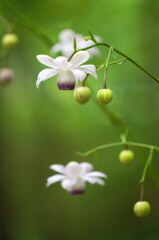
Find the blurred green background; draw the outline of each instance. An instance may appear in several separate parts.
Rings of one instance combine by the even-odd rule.
[[[121,1],[115,0],[79,0],[69,1],[61,0],[16,0],[0,0],[1,14],[7,17],[15,27],[20,40],[19,46],[13,50],[10,56],[10,65],[15,71],[16,75],[13,83],[6,87],[0,87],[0,111],[1,181],[1,240],[75,240],[97,240],[101,239],[118,240],[122,239],[135,240],[159,240],[159,154],[155,153],[153,161],[154,171],[147,177],[145,189],[145,199],[152,204],[152,212],[148,217],[141,219],[136,218],[132,210],[134,204],[139,198],[139,181],[148,152],[133,148],[136,154],[134,163],[129,167],[122,166],[118,160],[118,155],[121,148],[110,149],[100,153],[98,159],[94,156],[83,159],[76,155],[74,151],[85,151],[97,145],[119,141],[120,133],[119,127],[110,121],[107,114],[108,108],[123,119],[126,125],[130,127],[131,132],[136,141],[150,144],[159,145],[159,103],[158,84],[130,63],[110,67],[108,77],[108,86],[113,90],[114,98],[108,107],[101,108],[93,99],[85,105],[80,105],[74,101],[72,91],[58,91],[56,84],[56,77],[45,82],[37,90],[35,83],[39,71],[43,69],[42,65],[37,62],[36,55],[41,54],[50,54],[50,49],[38,35],[39,28],[47,34],[52,41],[56,43],[58,32],[65,28],[72,28],[77,32],[87,36],[88,29],[93,33],[102,37],[104,41],[119,49],[133,58],[155,75],[159,77],[159,30],[159,2],[155,0],[125,0]],[[54,163],[65,164],[71,160],[82,161],[91,161],[97,170],[105,172],[109,178],[105,187],[88,185],[86,193],[81,196],[71,196],[61,188],[59,183],[48,188],[45,187],[46,179],[54,173],[47,168]],[[97,91],[102,87],[103,75],[102,70],[98,75],[98,80],[89,79],[88,84],[92,90],[94,99]],[[101,56],[90,61],[98,66],[106,57],[108,50],[101,47],[102,52]],[[4,25],[0,22],[0,37],[6,32]]]

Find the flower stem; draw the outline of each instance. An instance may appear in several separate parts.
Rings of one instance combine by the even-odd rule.
[[[152,161],[154,149],[156,148],[152,147],[150,148],[150,152],[144,167],[141,179],[139,182],[140,183],[144,183],[148,169],[150,166]]]
[[[124,141],[126,142],[119,142],[108,144],[101,145],[87,151],[83,153],[75,152],[79,155],[85,157],[90,155],[98,151],[100,151],[106,149],[120,146],[124,146],[125,144],[129,146],[134,146],[138,147],[151,149],[159,151],[159,147],[157,146],[146,144],[134,142]]]
[[[107,87],[106,80],[107,74],[107,70],[109,63],[109,59],[110,59],[113,48],[114,47],[110,47],[109,50],[107,58],[104,65],[105,65],[104,68],[104,80],[103,89],[106,89]]]
[[[129,61],[138,68],[154,80],[158,83],[159,83],[159,79],[145,69],[134,60],[122,52],[115,48],[113,48],[114,51],[120,55],[124,57],[124,59]],[[76,52],[81,51],[82,51],[90,49],[94,47],[101,46],[106,46],[104,47],[110,48],[111,46],[109,44],[105,43],[96,43],[88,47],[77,50]],[[74,53],[75,55],[75,52]]]
[[[118,64],[119,64],[126,61],[128,59],[125,58],[123,58],[118,60],[110,62],[109,61],[109,65]]]
[[[144,199],[144,185],[145,184],[141,183],[140,196],[140,201],[143,201]]]

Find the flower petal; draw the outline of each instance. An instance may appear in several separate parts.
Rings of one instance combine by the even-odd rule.
[[[64,90],[73,90],[75,88],[77,84],[77,80],[75,75],[74,75],[72,71],[66,70],[61,70],[61,71],[57,79],[57,84],[59,89]]]
[[[81,175],[79,174],[81,174],[83,169],[82,168],[81,166],[78,162],[72,161],[68,163],[65,168],[65,174],[72,177],[77,177]]]
[[[84,177],[85,181],[86,181],[92,184],[95,184],[96,183],[100,185],[105,185],[105,182],[101,179],[96,177],[92,177],[86,176]]]
[[[72,64],[73,68],[74,68],[80,65],[85,62],[89,59],[89,53],[86,51],[80,51],[76,53],[75,53],[70,61]]]
[[[73,40],[76,34],[75,33],[72,29],[64,29],[64,30],[60,32],[59,36],[59,40],[63,42],[69,41],[69,42]]]
[[[86,77],[86,73],[85,72],[78,69],[76,69],[72,70],[72,71],[76,77],[76,79],[80,81],[84,81],[84,80]]]
[[[80,194],[84,193],[85,191],[85,180],[82,178],[71,179],[67,178],[69,179],[63,180],[61,184],[63,188],[69,192],[69,193],[73,195]]]
[[[65,167],[63,165],[59,164],[54,164],[50,166],[50,170],[51,169],[59,173],[60,173],[64,174],[65,170]]]
[[[51,184],[64,180],[65,176],[64,176],[60,174],[56,174],[56,175],[49,177],[47,180],[46,186],[49,187]]]
[[[95,171],[85,174],[89,177],[102,177],[107,178],[107,175],[99,171]]]
[[[83,174],[91,172],[93,169],[93,165],[89,163],[85,162],[84,162],[80,164],[83,169],[83,173],[85,173]]]
[[[36,87],[38,88],[41,82],[46,80],[54,76],[59,73],[59,70],[55,69],[46,69],[42,70],[38,75],[38,78],[36,82]]]
[[[62,181],[61,184],[64,189],[68,191],[70,191],[72,187],[76,182],[76,179],[66,179]]]
[[[54,63],[54,59],[46,55],[38,55],[36,56],[38,60],[41,64],[47,65],[46,66],[54,68],[55,67]]]
[[[67,69],[71,67],[70,61],[69,63],[67,59],[68,58],[61,56],[57,57],[55,60],[54,58],[54,63],[57,69],[66,69],[67,67]]]
[[[79,66],[77,69],[81,70],[91,75],[95,78],[97,78],[97,76],[96,69],[94,65],[82,65],[84,66]]]

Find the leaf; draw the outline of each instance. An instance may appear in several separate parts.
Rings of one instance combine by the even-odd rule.
[[[77,49],[77,47],[76,38],[74,38],[73,46],[74,48],[75,53]]]
[[[90,35],[91,40],[95,43],[98,43],[94,36],[93,35],[89,30],[88,32]]]

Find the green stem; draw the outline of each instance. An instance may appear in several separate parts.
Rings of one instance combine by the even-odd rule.
[[[147,172],[151,164],[153,156],[153,152],[155,148],[153,147],[151,147],[150,150],[150,152],[144,167],[141,179],[139,182],[140,183],[142,183],[143,184],[145,180]]]
[[[109,61],[109,65],[118,64],[123,62],[127,60],[126,58],[123,58],[118,60],[110,62]]]
[[[79,155],[85,157],[90,155],[96,152],[96,151],[100,151],[106,149],[120,146],[124,146],[126,144],[130,146],[134,146],[139,147],[151,149],[159,151],[159,147],[157,146],[146,144],[133,142],[125,141],[124,142],[120,142],[108,144],[101,145],[87,151],[83,153],[75,152]]]
[[[77,152],[75,153],[77,154],[84,157],[88,156],[98,151],[105,150],[103,149],[111,148],[119,146],[121,146],[124,144],[122,142],[119,142],[115,143],[107,144],[99,146],[98,146],[83,153]]]
[[[111,52],[112,54],[113,47],[110,47],[109,50],[107,58],[104,65],[105,65],[104,68],[104,81],[103,88],[106,89],[107,87],[106,83],[107,71],[108,66],[110,57],[111,57]]]
[[[128,56],[117,49],[115,48],[113,48],[114,51],[125,58],[125,59],[129,61],[142,71],[158,83],[159,83],[159,79],[145,69],[141,66],[134,60]],[[101,46],[106,46],[104,47],[110,48],[111,46],[109,44],[105,43],[96,43],[88,47],[80,49],[73,53],[72,55],[79,51],[82,51],[90,49],[94,47]]]

